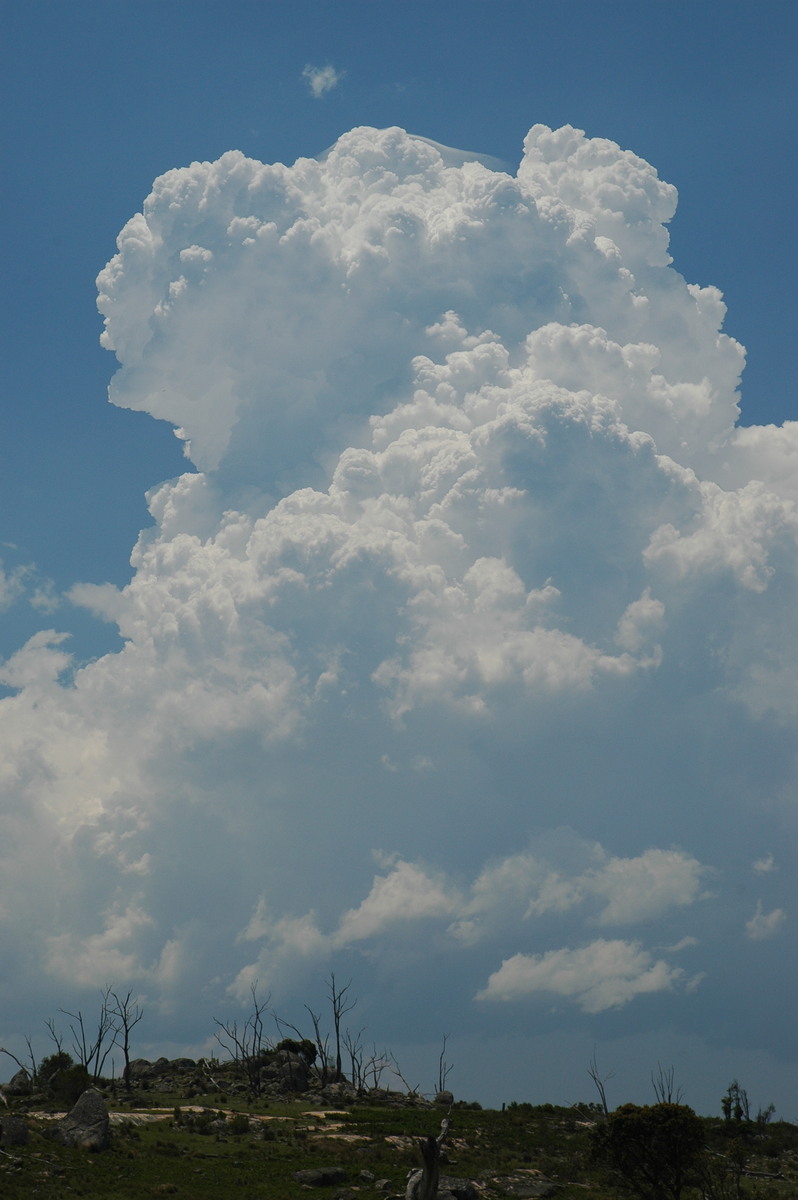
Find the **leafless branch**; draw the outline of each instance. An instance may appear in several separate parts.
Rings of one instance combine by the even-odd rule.
[[[606,1082],[614,1076],[613,1070],[602,1077],[597,1062],[596,1049],[594,1045],[593,1055],[588,1066],[588,1073],[598,1091],[603,1112],[606,1117],[609,1113],[605,1087]]]
[[[656,1077],[652,1071],[651,1080],[656,1098],[659,1103],[680,1104],[683,1096],[683,1088],[675,1086],[675,1068],[671,1065],[666,1071],[659,1062]]]

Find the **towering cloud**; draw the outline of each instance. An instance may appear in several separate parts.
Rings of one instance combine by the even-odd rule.
[[[647,163],[610,142],[535,125],[516,177],[397,129],[354,129],[319,159],[264,166],[235,152],[162,175],[98,280],[105,344],[119,359],[109,398],[173,423],[186,448],[187,472],[149,493],[153,526],[140,534],[128,587],[78,583],[71,598],[119,626],[125,649],[74,671],[60,633],[42,631],[1,668],[12,695],[1,701],[5,819],[2,917],[9,1012],[24,994],[122,982],[147,994],[159,1023],[151,1036],[196,1045],[209,1033],[208,1011],[261,979],[284,1004],[342,961],[396,1038],[435,1036],[442,1025],[490,1033],[528,1024],[530,1008],[566,1029],[624,1008],[628,1029],[674,1028],[712,1039],[720,996],[742,1045],[765,1051],[786,1035],[777,1022],[764,1029],[737,965],[746,956],[786,983],[791,917],[779,874],[761,871],[756,895],[738,887],[738,875],[770,850],[794,794],[798,647],[795,624],[797,424],[753,429],[737,425],[743,349],[722,331],[725,308],[718,290],[686,283],[669,263],[667,227],[677,196]],[[438,998],[409,1025],[406,1004],[422,981]],[[184,998],[205,996],[186,1021]]]

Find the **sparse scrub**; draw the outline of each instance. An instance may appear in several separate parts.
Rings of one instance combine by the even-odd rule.
[[[437,1131],[441,1109],[408,1106],[376,1108],[363,1103],[325,1118],[299,1101],[268,1105],[269,1120],[260,1122],[267,1105],[239,1100],[226,1113],[210,1103],[198,1113],[180,1105],[178,1097],[156,1090],[151,1095],[154,1109],[166,1109],[172,1119],[116,1126],[110,1151],[92,1157],[89,1169],[85,1152],[58,1146],[45,1136],[46,1122],[30,1120],[31,1142],[0,1161],[0,1193],[4,1200],[28,1200],[37,1195],[53,1200],[71,1200],[77,1193],[88,1200],[136,1200],[157,1194],[172,1194],[196,1200],[226,1200],[230,1196],[294,1200],[301,1190],[294,1177],[297,1171],[314,1167],[342,1169],[346,1174],[345,1190],[357,1188],[362,1200],[404,1193],[408,1171],[420,1166],[417,1140]],[[625,1193],[615,1181],[607,1180],[591,1156],[592,1127],[578,1110],[551,1105],[512,1104],[503,1112],[458,1107],[449,1114],[450,1128],[440,1165],[441,1175],[476,1180],[486,1200],[499,1200],[545,1178],[557,1184],[557,1200],[616,1200]],[[779,1122],[770,1123],[754,1155],[747,1145],[745,1166],[736,1177],[727,1163],[731,1139],[724,1136],[724,1121],[694,1117],[712,1154],[702,1161],[708,1170],[680,1193],[686,1200],[771,1200],[793,1200],[798,1193],[798,1128]],[[389,1182],[389,1191],[381,1193],[360,1177],[363,1170]],[[747,1169],[782,1178],[747,1177]],[[605,1121],[593,1122],[593,1129],[606,1128]]]

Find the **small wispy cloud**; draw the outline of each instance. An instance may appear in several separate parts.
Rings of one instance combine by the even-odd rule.
[[[775,862],[773,854],[770,853],[753,863],[753,870],[757,873],[764,874],[769,873],[775,869]]]
[[[345,76],[346,71],[338,71],[330,64],[323,67],[319,67],[307,64],[302,73],[302,77],[307,83],[314,98],[320,98],[335,88]]]
[[[753,940],[765,940],[775,936],[786,917],[784,910],[778,908],[768,913],[764,912],[761,899],[757,904],[755,913],[745,926],[748,937]]]

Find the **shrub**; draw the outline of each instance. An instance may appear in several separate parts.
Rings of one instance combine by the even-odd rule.
[[[246,1113],[235,1113],[228,1121],[228,1129],[231,1134],[238,1136],[248,1134],[250,1130],[250,1126],[249,1119]]]
[[[39,1083],[46,1088],[52,1077],[59,1072],[72,1067],[74,1064],[72,1057],[65,1051],[60,1051],[43,1059],[38,1070],[38,1077]]]
[[[680,1200],[684,1190],[695,1178],[702,1162],[705,1139],[701,1121],[689,1106],[669,1103],[642,1107],[628,1103],[610,1114],[606,1120],[595,1127],[592,1133],[592,1152],[594,1159],[617,1173],[631,1190],[643,1200]]]
[[[75,1064],[57,1072],[49,1081],[49,1090],[54,1099],[71,1108],[90,1085],[89,1073],[85,1066]]]
[[[306,1038],[302,1039],[285,1038],[278,1043],[275,1049],[278,1051],[286,1051],[300,1056],[310,1067],[317,1058],[317,1048],[311,1040]]]

